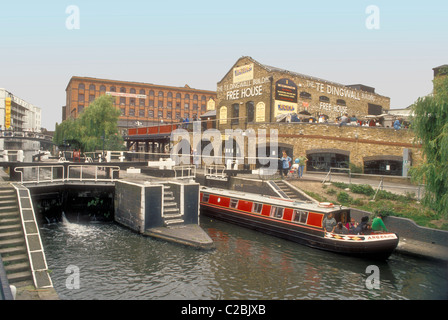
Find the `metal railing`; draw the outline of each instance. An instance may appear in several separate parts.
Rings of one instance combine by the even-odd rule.
[[[196,166],[192,165],[182,165],[180,166],[174,166],[173,168],[175,175],[175,179],[194,179],[196,176]]]
[[[14,170],[16,173],[20,173],[20,183],[46,183],[76,181],[93,181],[95,182],[108,181],[112,182],[118,180],[118,175],[114,174],[120,171],[120,166],[110,166],[106,165],[100,166],[70,165],[67,166],[67,173],[64,165],[53,165],[51,166],[31,166],[15,167]]]

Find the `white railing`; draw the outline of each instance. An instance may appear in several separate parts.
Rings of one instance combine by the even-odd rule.
[[[54,165],[52,166],[31,166],[15,167],[14,171],[20,174],[21,183],[27,182],[28,183],[32,183],[55,182],[64,182],[64,172],[65,170],[63,165]],[[59,176],[59,171],[62,173]],[[55,178],[55,172],[57,176]]]
[[[14,171],[20,174],[20,179],[21,183],[48,183],[55,182],[78,181],[92,181],[96,182],[103,181],[108,181],[112,182],[116,180],[115,173],[120,171],[120,166],[96,166],[74,165],[67,165],[67,174],[65,174],[65,167],[62,165],[53,165],[51,166],[27,166],[15,167]]]
[[[196,176],[196,166],[192,165],[183,165],[181,166],[174,166],[173,168],[175,175],[175,179],[194,179]]]
[[[227,175],[225,172],[226,167],[223,165],[209,165],[205,167],[205,178],[208,179],[212,179],[223,180],[227,179]]]
[[[67,176],[66,181],[114,181],[114,173],[120,171],[120,166],[94,166],[72,165],[68,165],[67,170]],[[73,176],[73,174],[77,174],[80,176]],[[79,171],[75,170],[79,167]],[[105,173],[109,172],[109,174]]]

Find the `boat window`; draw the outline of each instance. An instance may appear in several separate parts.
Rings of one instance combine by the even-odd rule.
[[[254,203],[253,210],[254,213],[261,213],[262,209],[262,204],[260,203]]]
[[[204,193],[203,196],[202,201],[204,202],[208,202],[209,200],[209,194]]]
[[[230,207],[232,208],[236,208],[237,206],[238,200],[236,199],[231,199],[230,202]]]
[[[301,223],[306,223],[308,214],[308,212],[301,210],[296,210],[298,209],[294,210],[293,219],[293,221]]]
[[[271,215],[272,217],[281,218],[283,217],[283,214],[284,208],[276,207],[272,207],[271,211]]]

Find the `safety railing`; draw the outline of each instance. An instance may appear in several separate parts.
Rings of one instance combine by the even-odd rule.
[[[66,170],[63,165],[54,165],[50,166],[27,166],[15,167],[14,171],[20,174],[20,183],[46,183],[76,181],[93,181],[95,182],[108,181],[112,182],[118,179],[120,168],[119,166],[110,166],[106,165],[102,166],[68,165]]]
[[[193,165],[182,165],[180,166],[174,166],[173,168],[175,175],[175,179],[194,179],[196,176],[196,167]]]
[[[227,179],[227,175],[225,172],[226,167],[223,165],[207,165],[205,168],[205,177],[206,179],[219,180],[225,180]]]

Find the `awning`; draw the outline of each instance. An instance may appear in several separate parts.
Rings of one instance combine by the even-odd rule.
[[[211,110],[209,111],[208,111],[205,113],[201,115],[200,114],[200,118],[212,117],[216,117],[216,110]]]

